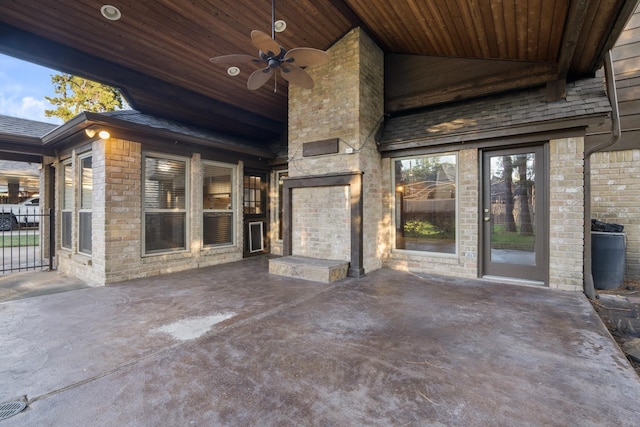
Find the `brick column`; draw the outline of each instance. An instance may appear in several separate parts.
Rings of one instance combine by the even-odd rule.
[[[554,140],[550,140],[550,162],[549,207],[550,211],[549,226],[549,287],[566,290],[579,291],[583,289],[584,215],[584,139],[580,137]]]
[[[352,30],[327,51],[331,57],[329,64],[308,68],[308,72],[315,81],[314,89],[302,89],[291,85],[289,91],[289,177],[297,177],[358,172],[363,172],[363,196],[364,214],[362,219],[364,251],[364,270],[371,271],[381,267],[379,248],[380,223],[382,219],[382,172],[381,161],[375,141],[375,133],[382,121],[384,108],[384,60],[383,53],[360,28]],[[342,237],[349,195],[340,187],[320,190],[311,188],[296,189],[293,194],[293,252],[304,251],[304,255],[349,260],[349,234]],[[315,156],[303,156],[303,144],[333,138],[339,139],[337,153]],[[319,196],[331,201],[330,206],[306,209],[310,200],[318,201]],[[334,236],[330,246],[322,243],[322,236]]]
[[[104,175],[104,234],[104,257],[106,276],[106,283],[139,277],[142,232],[141,227],[141,144],[134,142],[115,139],[110,139],[105,148]],[[94,232],[95,236],[101,235]]]

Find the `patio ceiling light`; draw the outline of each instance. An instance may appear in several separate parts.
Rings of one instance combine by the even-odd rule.
[[[274,31],[279,33],[284,32],[287,26],[286,22],[283,20],[276,20],[274,24]]]
[[[122,15],[121,14],[120,10],[116,7],[112,5],[103,5],[100,9],[102,16],[107,19],[112,21],[116,21],[120,19]]]
[[[232,76],[236,76],[240,74],[240,70],[239,68],[235,66],[232,66],[227,69],[227,71],[228,75]]]

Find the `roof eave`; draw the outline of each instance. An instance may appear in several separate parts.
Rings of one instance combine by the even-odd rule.
[[[85,141],[89,138],[84,134],[85,129],[92,127],[108,127],[112,137],[120,137],[125,138],[139,135],[151,136],[166,140],[178,141],[210,148],[217,148],[238,153],[271,159],[275,157],[270,151],[260,149],[256,147],[238,146],[216,140],[189,135],[167,129],[153,127],[98,113],[83,112],[47,134],[42,139],[44,146],[62,146],[75,143],[80,138]]]

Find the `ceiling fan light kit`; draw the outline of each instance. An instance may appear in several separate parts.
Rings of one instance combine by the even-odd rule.
[[[252,42],[258,50],[258,58],[244,54],[237,54],[227,55],[210,58],[211,62],[215,64],[229,64],[252,63],[264,66],[250,75],[247,81],[247,88],[251,90],[257,90],[275,75],[278,68],[282,77],[291,84],[310,89],[314,87],[314,82],[304,68],[315,65],[320,65],[329,62],[329,55],[324,51],[317,49],[304,47],[285,50],[275,39],[275,32],[283,32],[286,28],[286,22],[282,20],[275,21],[275,0],[272,0],[272,36],[258,30],[252,30],[251,35]],[[227,68],[227,73],[231,76],[237,76],[241,70],[235,65]]]
[[[287,26],[286,22],[283,20],[276,20],[274,24],[274,28],[275,32],[280,33],[285,31]]]

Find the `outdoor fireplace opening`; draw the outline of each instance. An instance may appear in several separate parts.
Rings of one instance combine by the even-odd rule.
[[[296,255],[320,259],[350,261],[350,208],[349,201],[350,195],[349,186],[332,186],[330,187],[299,188],[293,189],[292,200],[292,255]]]
[[[362,191],[362,171],[346,173],[285,178],[283,186],[284,211],[283,220],[283,256],[296,255],[319,259],[349,261],[348,277],[360,277],[364,275],[363,262],[363,244],[362,221],[363,208]]]

